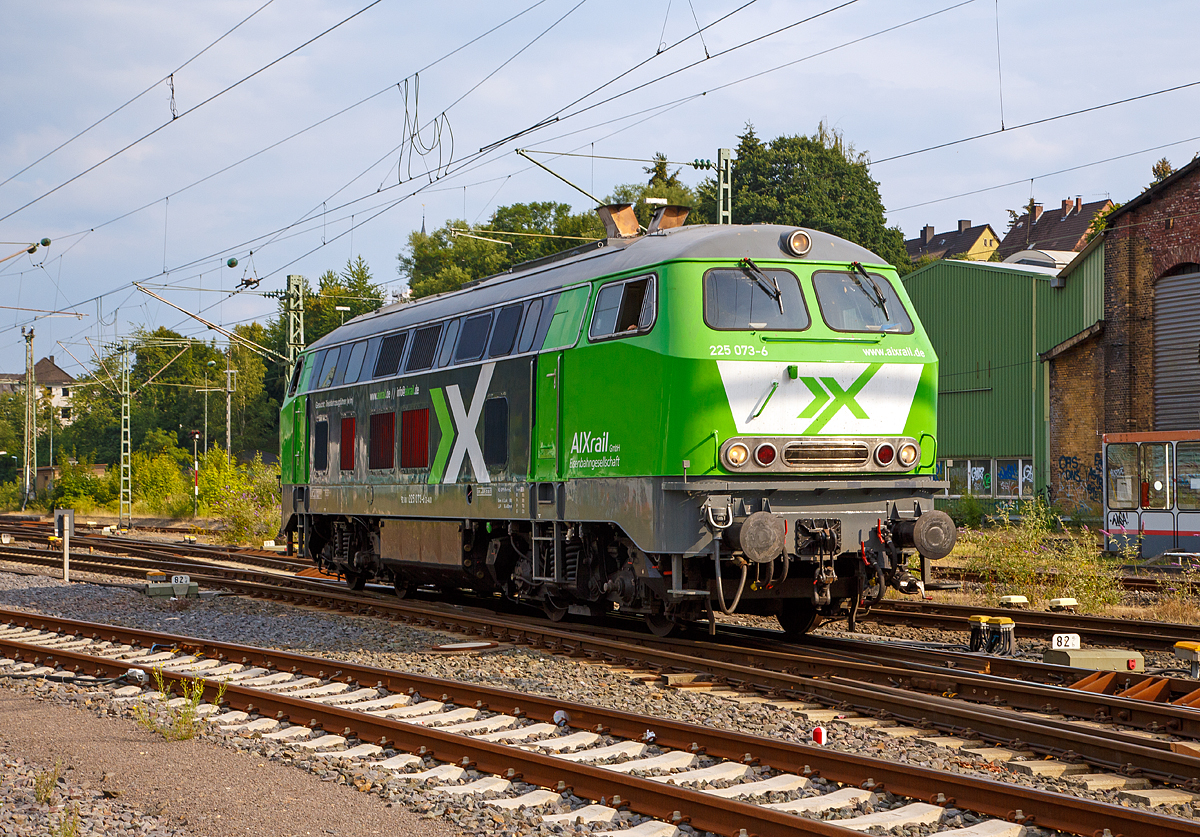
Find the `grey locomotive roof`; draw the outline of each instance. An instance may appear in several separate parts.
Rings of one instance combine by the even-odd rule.
[[[808,254],[800,259],[792,256],[782,248],[786,236],[798,228],[778,225],[690,225],[628,240],[611,240],[603,247],[560,261],[493,276],[464,289],[405,303],[397,303],[358,317],[313,343],[309,348],[321,348],[499,305],[505,302],[549,292],[603,276],[631,271],[676,259],[705,259],[738,260],[745,257],[764,260],[792,259],[805,262],[857,262],[882,266],[888,263],[870,251],[851,242],[823,232],[805,229],[813,243]]]

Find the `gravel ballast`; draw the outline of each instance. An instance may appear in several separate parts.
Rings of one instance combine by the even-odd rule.
[[[451,640],[450,635],[363,617],[334,614],[234,596],[191,602],[182,610],[124,588],[64,583],[50,578],[0,573],[0,606],[64,617],[255,645],[538,694],[798,742],[809,742],[813,725],[794,711],[635,681],[608,668],[520,647],[503,648],[489,653],[450,656],[430,652],[431,646]],[[262,739],[206,733],[201,737],[225,744],[215,750],[242,763],[243,776],[254,777],[257,770],[278,769],[323,787],[335,787],[374,807],[396,827],[396,816],[409,811],[440,822],[441,832],[531,834],[563,833],[560,827],[537,823],[523,812],[497,811],[474,800],[437,798],[378,772],[351,766],[332,766]],[[1116,803],[1116,791],[1085,791],[1058,779],[1015,774],[993,764],[915,740],[890,738],[871,728],[829,723],[829,748],[950,772],[971,774]],[[53,709],[97,722],[123,723],[129,742],[149,741],[150,734],[115,716],[129,715],[129,707],[116,707],[101,696],[85,696],[78,687],[42,685],[40,695]],[[35,762],[43,769],[54,764],[49,750],[41,757],[0,737],[5,790],[17,787],[19,769],[8,762]],[[119,797],[148,815],[164,794],[170,815],[156,834],[202,834],[196,823],[178,821],[168,788],[161,788],[159,798]],[[279,793],[248,808],[230,808],[229,819],[274,817]],[[855,807],[854,814],[895,807],[907,802],[884,794]],[[79,775],[89,770],[93,788],[99,784],[91,758],[104,758],[100,752],[80,753]],[[242,783],[204,786],[215,798],[242,794]],[[976,820],[968,813],[951,811],[941,827],[969,825]],[[289,834],[286,824],[269,831],[233,831],[225,819],[218,834]],[[204,740],[171,745],[160,741],[161,752],[208,745]],[[833,789],[816,787],[771,799],[775,802]],[[567,811],[585,802],[566,798],[552,808]],[[130,743],[130,758],[146,760],[140,743]],[[936,832],[930,826],[892,833],[915,835]],[[65,704],[88,704],[91,713],[70,711]],[[31,696],[0,693],[7,700],[31,701]],[[1192,817],[1195,812],[1180,807],[1170,813]],[[17,691],[32,693],[33,685],[22,682]],[[331,833],[314,827],[295,834]],[[9,731],[9,715],[4,715],[0,730]],[[401,810],[383,809],[384,799]],[[287,770],[288,764],[304,767],[305,771]],[[340,835],[371,831],[337,830]],[[622,814],[627,824],[638,821],[630,815]],[[163,776],[176,772],[164,765]]]

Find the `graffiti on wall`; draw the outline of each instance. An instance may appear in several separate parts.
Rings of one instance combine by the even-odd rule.
[[[1103,460],[1101,453],[1096,453],[1092,464],[1088,466],[1084,458],[1077,456],[1058,456],[1055,484],[1055,501],[1061,505],[1092,509],[1097,508],[1102,500],[1102,485]]]
[[[990,462],[985,462],[977,464],[972,461],[969,471],[968,483],[970,492],[977,495],[989,496],[991,493],[991,479]]]

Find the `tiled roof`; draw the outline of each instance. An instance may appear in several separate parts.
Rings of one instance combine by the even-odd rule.
[[[41,386],[59,386],[72,384],[76,381],[73,377],[56,365],[52,356],[37,361],[34,367],[35,380]],[[9,382],[23,386],[25,378],[25,372],[19,373],[0,373],[0,382]]]
[[[74,383],[74,378],[55,364],[53,356],[40,359],[34,366],[35,379],[41,385],[46,385],[50,386]]]
[[[1086,243],[1084,238],[1096,214],[1112,205],[1111,200],[1105,199],[1100,201],[1085,203],[1066,202],[1066,208],[1060,207],[1043,211],[1039,215],[1035,212],[1035,221],[1030,229],[1028,225],[1028,213],[1022,215],[1005,236],[998,249],[999,257],[1003,259],[1019,251],[1029,249],[1071,251],[1081,251]]]
[[[971,226],[961,232],[956,229],[943,232],[934,232],[930,240],[926,242],[924,234],[914,239],[904,241],[909,256],[913,261],[926,256],[939,259],[966,252],[977,243],[986,230],[992,234],[988,237],[996,237],[988,224]]]

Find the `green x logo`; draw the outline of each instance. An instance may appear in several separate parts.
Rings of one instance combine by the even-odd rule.
[[[804,431],[806,435],[818,433],[844,405],[856,419],[867,419],[868,415],[854,399],[884,364],[876,363],[870,365],[851,385],[848,389],[843,390],[838,382],[833,377],[804,377],[800,379],[814,396],[813,400],[797,418],[805,419],[817,417]]]

